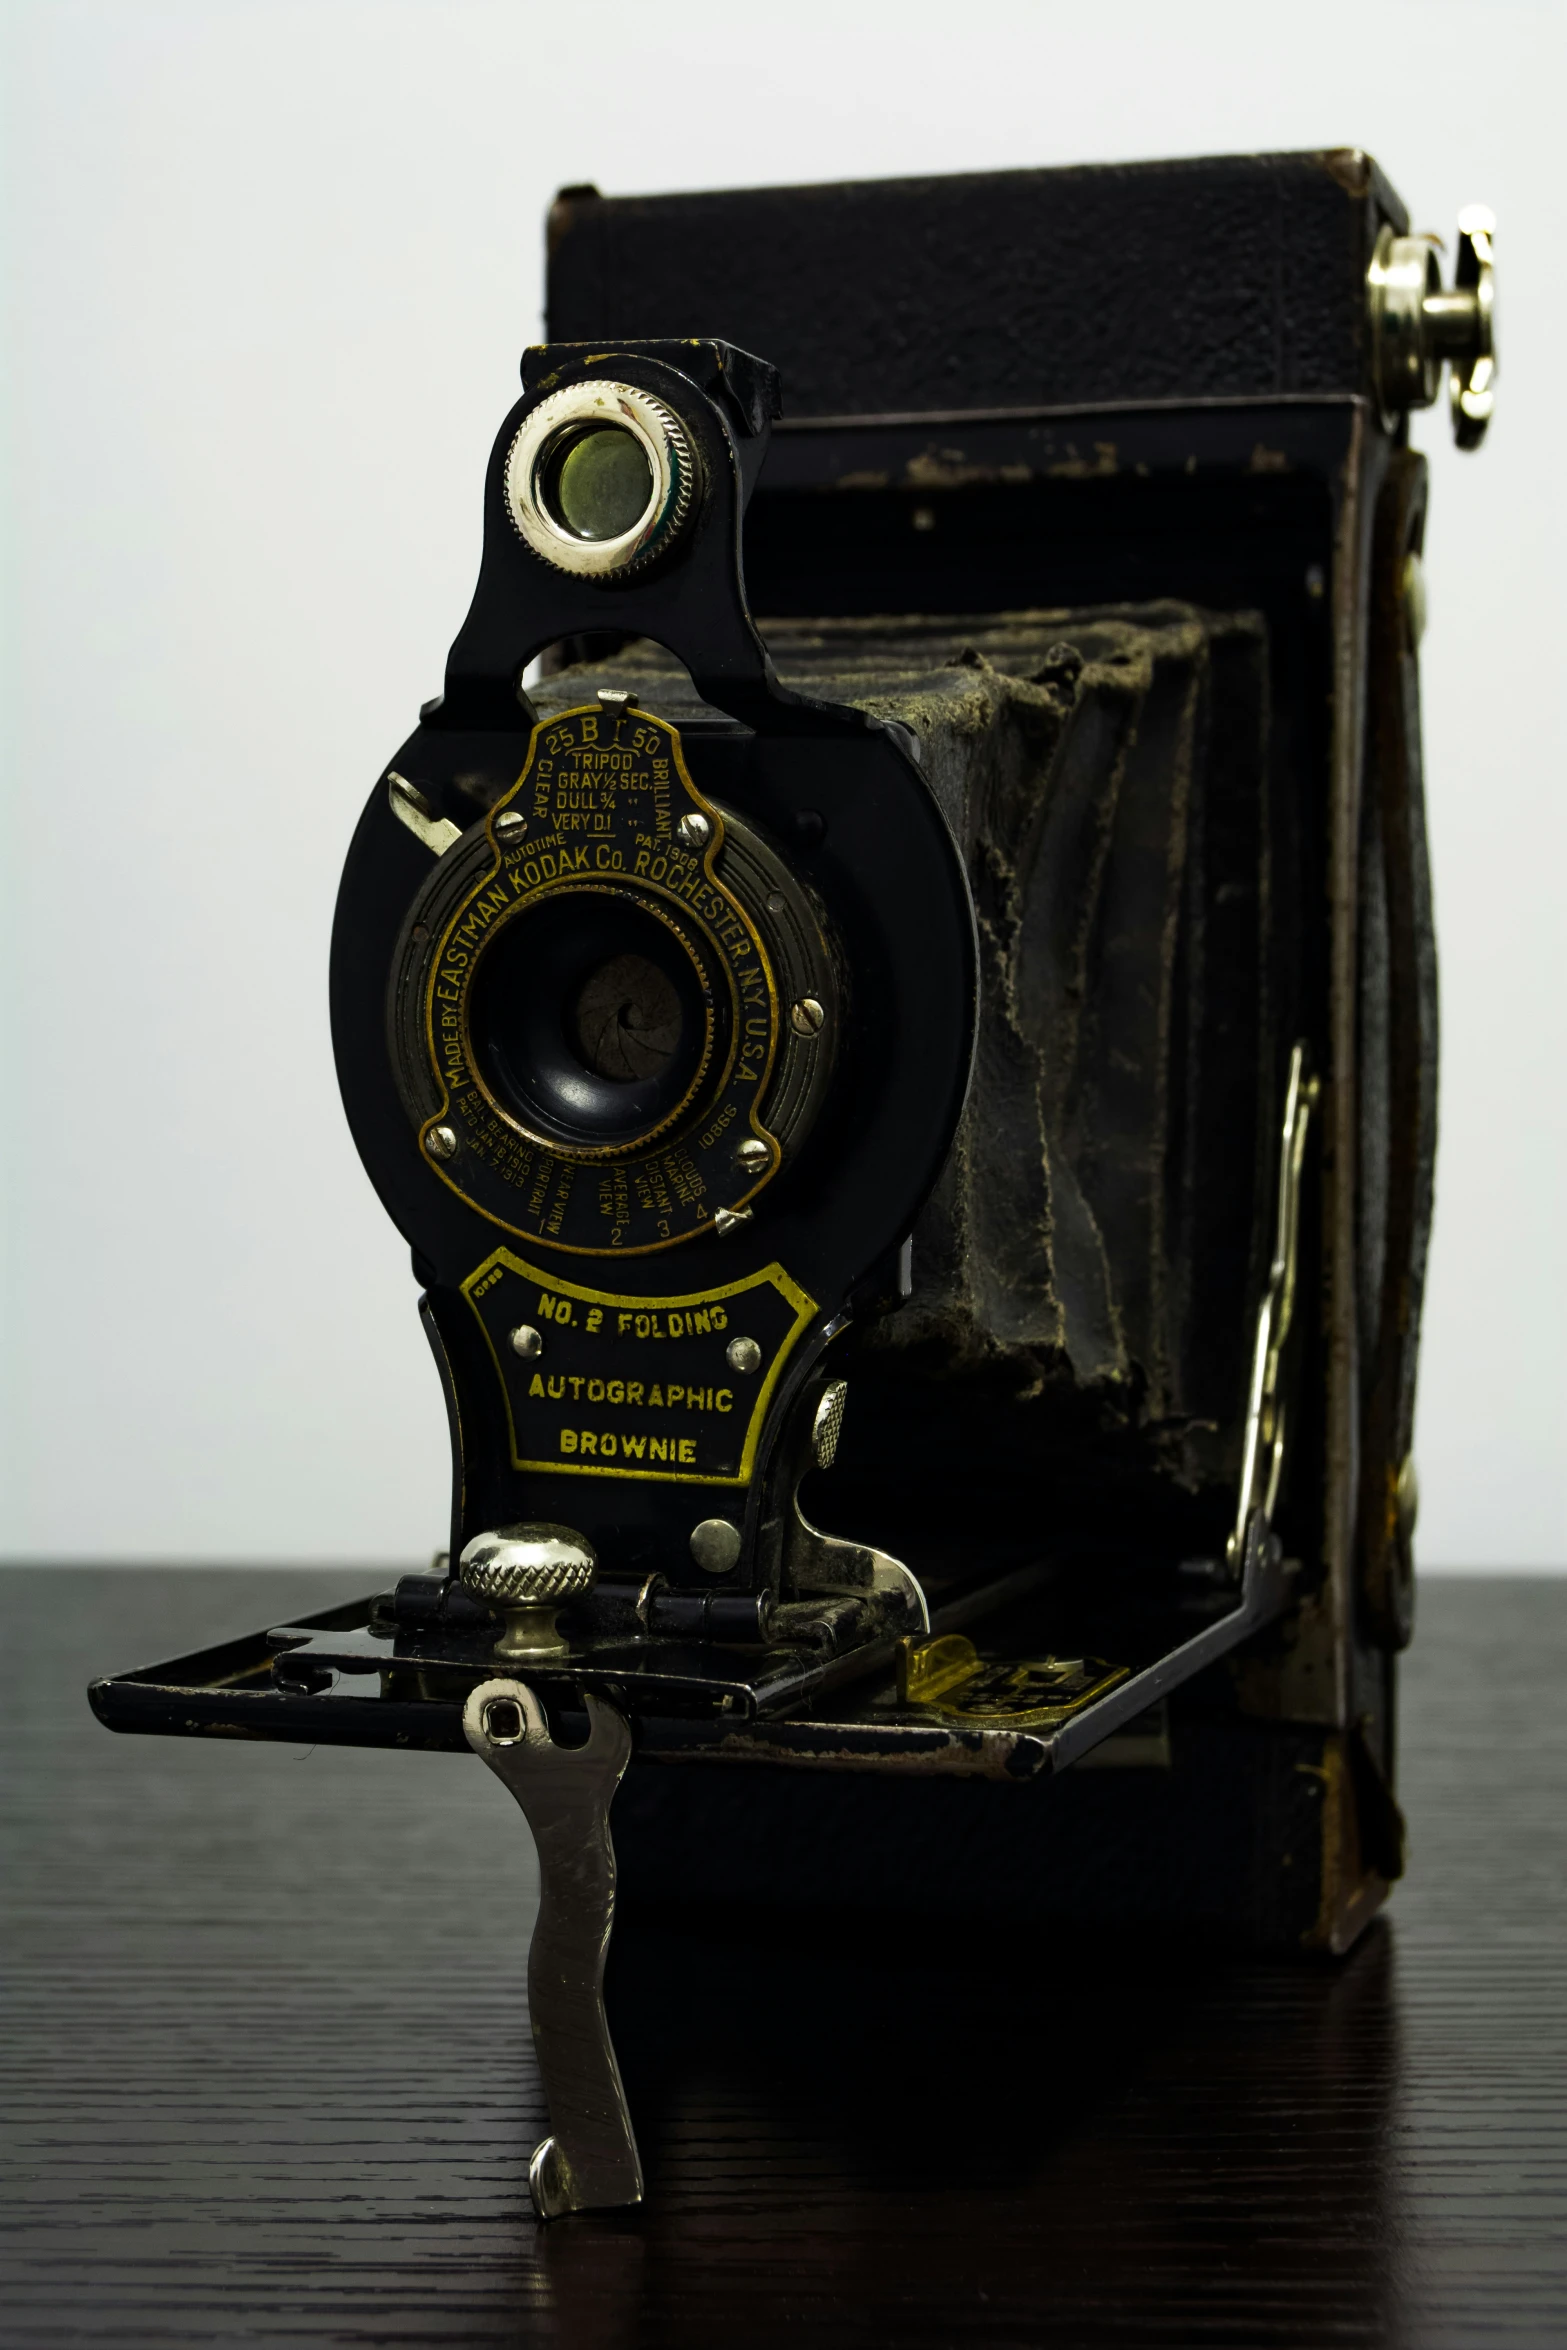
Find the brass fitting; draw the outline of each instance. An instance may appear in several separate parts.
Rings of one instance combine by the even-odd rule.
[[[1459,449],[1474,450],[1483,440],[1493,412],[1496,376],[1494,214],[1476,204],[1461,211],[1453,287],[1444,291],[1437,255],[1441,241],[1430,235],[1398,237],[1389,226],[1381,229],[1368,275],[1372,372],[1384,424],[1391,431],[1401,414],[1436,403],[1443,364],[1449,367],[1449,399],[1454,438]]]

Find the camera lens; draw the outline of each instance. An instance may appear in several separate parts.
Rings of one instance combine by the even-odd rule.
[[[491,1097],[526,1129],[558,1143],[594,1149],[619,1148],[655,1131],[678,1109],[709,1059],[717,1029],[714,992],[682,935],[636,900],[606,890],[564,892],[514,919],[484,952],[474,977],[468,1022],[474,1059]]]
[[[631,433],[616,425],[600,425],[572,436],[559,445],[547,465],[544,489],[547,505],[566,529],[580,539],[595,542],[618,538],[634,529],[646,512],[654,493],[653,471],[645,450]]]
[[[678,1050],[683,1025],[679,994],[666,973],[643,954],[630,953],[613,956],[587,976],[571,1009],[567,1034],[587,1070],[615,1083],[640,1082],[663,1075]]]

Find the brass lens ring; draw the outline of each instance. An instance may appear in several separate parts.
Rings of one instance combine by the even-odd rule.
[[[660,891],[610,883],[573,881],[539,893],[488,932],[475,958],[475,986],[502,941],[509,945],[518,920],[567,900],[572,909],[595,902],[634,909],[644,920],[658,923],[690,965],[703,1006],[702,1029],[693,1073],[676,1098],[643,1129],[612,1141],[596,1142],[589,1136],[552,1132],[510,1104],[495,1084],[487,1056],[472,1032],[472,993],[465,997],[461,1030],[464,1054],[480,1093],[507,1128],[579,1166],[638,1156],[691,1119],[699,1102],[727,1078],[734,1051],[733,1030],[738,1011],[732,979],[717,943],[703,936],[700,926],[680,920],[680,906]],[[715,1046],[727,1039],[728,1058],[715,1066]]]
[[[532,551],[559,570],[608,582],[641,568],[670,547],[690,516],[698,483],[697,455],[678,417],[660,401],[635,386],[593,378],[543,399],[523,420],[507,454],[504,492],[512,523]]]
[[[385,1009],[391,1062],[422,1169],[501,1229],[576,1255],[635,1254],[733,1228],[806,1139],[831,1091],[845,1019],[845,978],[820,905],[783,856],[736,812],[698,793],[685,768],[676,728],[627,704],[585,705],[539,721],[523,772],[492,813],[439,855],[408,908],[393,957]]]

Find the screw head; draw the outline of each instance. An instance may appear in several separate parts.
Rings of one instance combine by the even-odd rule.
[[[712,828],[708,818],[697,812],[690,812],[682,818],[676,828],[676,838],[682,847],[690,851],[695,851],[704,848],[711,836]]]
[[[807,996],[798,1000],[791,1008],[790,1023],[796,1034],[809,1037],[819,1034],[825,1024],[826,1014],[824,1006],[815,997]]]
[[[526,828],[526,818],[516,809],[507,809],[500,812],[494,819],[494,830],[498,836],[512,835],[520,832]]]
[[[738,1562],[742,1546],[741,1530],[726,1518],[712,1518],[700,1522],[693,1528],[689,1543],[691,1555],[697,1566],[710,1575],[728,1574]]]
[[[535,1359],[542,1355],[544,1344],[541,1333],[534,1327],[527,1325],[520,1325],[509,1332],[509,1342],[514,1353],[524,1359]]]
[[[762,1351],[758,1343],[750,1336],[738,1336],[730,1341],[726,1349],[726,1359],[731,1368],[738,1374],[753,1374],[759,1369],[762,1359]]]
[[[1406,557],[1403,570],[1402,585],[1405,616],[1412,647],[1417,650],[1424,635],[1427,619],[1427,596],[1424,567],[1420,555],[1412,551]]]
[[[760,1137],[751,1137],[740,1143],[735,1152],[736,1163],[745,1172],[751,1174],[765,1173],[771,1163],[771,1153],[767,1144]]]
[[[425,1138],[425,1147],[429,1155],[438,1160],[447,1160],[454,1156],[458,1147],[458,1138],[452,1126],[441,1124],[430,1129]]]
[[[1399,1530],[1406,1541],[1412,1538],[1418,1517],[1420,1500],[1418,1476],[1413,1452],[1405,1456],[1398,1473],[1395,1494]]]

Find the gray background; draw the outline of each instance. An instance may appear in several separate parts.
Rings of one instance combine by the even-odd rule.
[[[1444,1099],[1438,1223],[1419,1430],[1423,1565],[1552,1566],[1567,1562],[1562,1433],[1562,644],[1567,506],[1556,418],[1567,370],[1562,314],[1564,8],[1512,0],[1357,5],[922,5],[485,5],[446,0],[84,5],[15,0],[6,14],[11,513],[1,946],[6,1014],[1,1545],[37,1557],[419,1560],[441,1536],[446,1479],[444,1416],[416,1323],[405,1253],[362,1177],[337,1106],[326,1022],[326,946],[341,854],[363,798],[439,677],[475,577],[484,459],[540,316],[540,214],[557,183],[592,178],[609,192],[1353,143],[1373,151],[1427,227],[1479,197],[1499,212],[1504,273],[1500,423],[1479,459],[1456,458],[1438,413],[1415,428],[1435,464],[1425,718],[1444,981]]]

